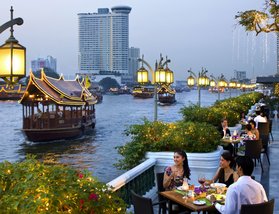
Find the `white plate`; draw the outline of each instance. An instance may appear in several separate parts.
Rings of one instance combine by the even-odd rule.
[[[210,184],[210,187],[215,188],[222,187],[226,187],[226,184],[222,183],[214,183]]]
[[[181,186],[177,187],[177,190],[186,191],[183,187],[184,186]]]
[[[204,205],[207,203],[204,201],[200,200],[196,200],[192,202],[194,203],[192,204],[198,205],[199,206]]]

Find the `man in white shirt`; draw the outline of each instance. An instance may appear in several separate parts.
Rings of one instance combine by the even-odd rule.
[[[256,123],[256,128],[258,128],[258,124],[259,122],[262,123],[266,123],[267,122],[267,118],[263,116],[262,117],[262,113],[260,109],[256,109],[256,111],[255,111],[257,115],[254,119],[254,120]]]
[[[254,168],[253,160],[249,157],[243,156],[239,156],[236,160],[236,166],[237,174],[240,176],[238,180],[229,187],[227,191],[225,205],[222,205],[216,202],[216,198],[211,196],[211,200],[214,204],[216,208],[220,213],[225,214],[239,214],[241,209],[241,204],[256,204],[261,203],[268,200],[264,189],[262,185],[256,181],[251,178],[252,173]]]

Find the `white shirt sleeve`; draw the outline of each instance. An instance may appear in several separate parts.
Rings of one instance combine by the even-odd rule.
[[[215,205],[216,208],[220,213],[225,214],[233,214],[238,213],[238,204],[237,193],[233,190],[235,189],[229,189],[231,190],[227,192],[226,197],[226,201],[225,205],[221,205],[217,203]]]

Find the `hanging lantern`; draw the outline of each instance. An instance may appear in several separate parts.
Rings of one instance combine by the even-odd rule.
[[[172,84],[174,81],[174,76],[173,71],[171,71],[168,67],[164,70],[166,70],[166,83],[168,84]]]
[[[162,84],[167,83],[167,72],[164,68],[160,67],[155,71],[155,83]]]
[[[215,79],[214,81],[213,79],[209,81],[211,82],[208,84],[212,87],[215,87],[216,85]]]
[[[26,76],[26,49],[24,46],[20,45],[18,41],[14,38],[13,34],[13,24],[9,26],[9,23],[6,23],[0,27],[2,31],[6,29],[6,25],[11,27],[11,32],[10,36],[2,46],[0,46],[0,78],[2,78],[8,83],[6,84],[12,85],[18,82],[21,78]],[[22,24],[23,22],[22,18],[13,19],[13,9],[11,6],[11,20],[16,21],[16,24]]]
[[[195,82],[195,78],[191,75],[187,78],[187,83],[189,87],[190,87],[194,86]]]
[[[148,71],[143,67],[141,67],[137,72],[137,82],[141,84],[148,83]]]

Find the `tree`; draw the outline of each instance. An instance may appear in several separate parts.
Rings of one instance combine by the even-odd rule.
[[[104,91],[106,91],[110,88],[120,88],[120,86],[116,80],[112,78],[108,77],[107,77],[103,79],[99,82],[100,87],[101,86],[102,86]]]
[[[56,73],[53,69],[49,68],[43,68],[44,72],[45,72],[46,76],[51,77],[58,79],[60,77],[58,73]],[[34,71],[33,73],[35,77],[40,78],[41,78],[41,70],[36,70],[38,71]],[[31,76],[27,76],[26,79],[26,84],[28,84],[30,77]]]
[[[271,32],[279,32],[279,6],[277,2],[277,0],[265,0],[265,6],[263,10],[263,11],[254,10],[250,10],[242,12],[238,12],[238,13],[235,18],[237,19],[239,24],[245,27],[246,31],[255,31],[257,35],[262,32],[268,33]]]

